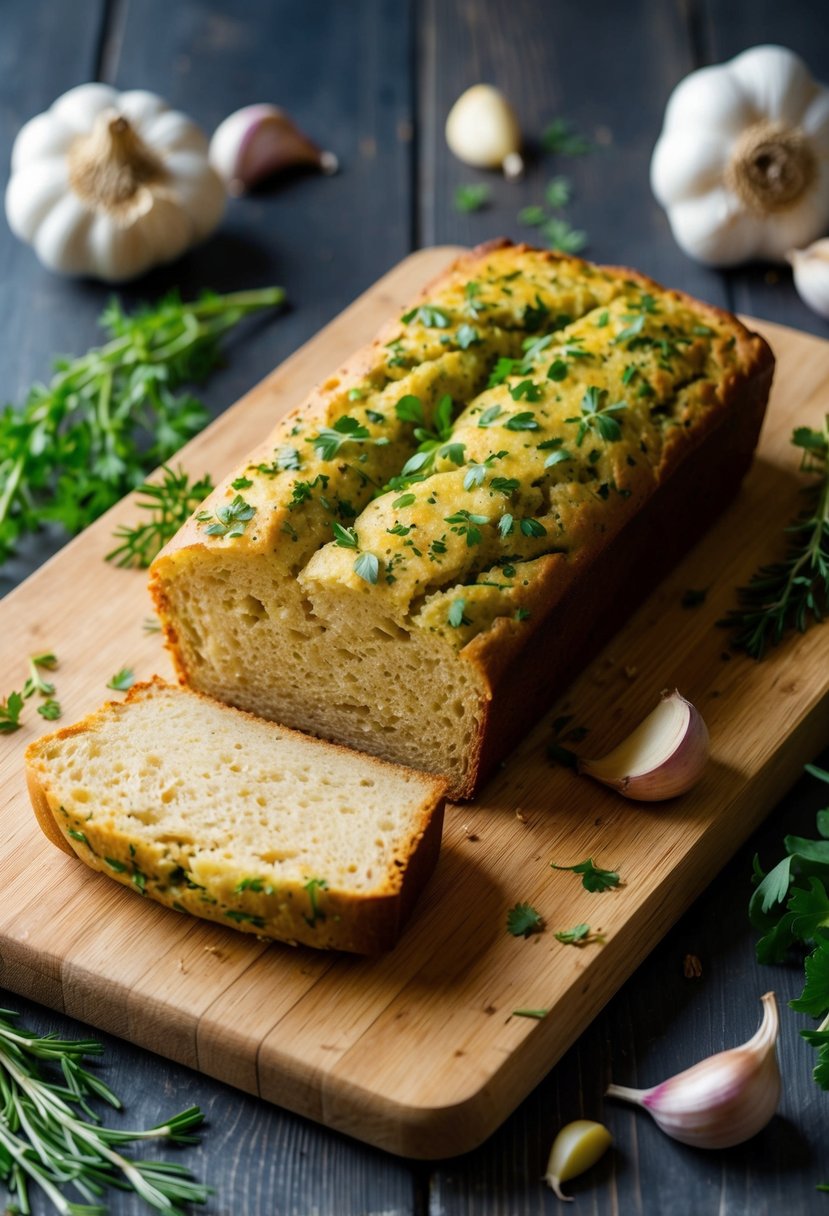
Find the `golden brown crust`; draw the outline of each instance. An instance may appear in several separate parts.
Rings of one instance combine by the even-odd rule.
[[[262,937],[319,948],[371,954],[392,948],[437,860],[442,832],[446,787],[446,781],[366,755],[360,759],[366,768],[412,776],[423,789],[423,800],[415,812],[416,826],[401,852],[392,857],[385,878],[371,894],[325,890],[325,916],[309,925],[305,912],[307,900],[301,883],[280,893],[281,905],[275,910],[272,896],[246,893],[246,909],[262,923],[237,921],[232,928]],[[141,699],[149,691],[168,687],[157,675],[152,680],[134,685],[123,701],[109,701],[80,721],[31,742],[25,754],[27,784],[34,811],[40,828],[53,845],[135,892],[130,873],[111,868],[105,858],[113,853],[111,834],[102,834],[92,818],[77,825],[61,806],[59,793],[50,786],[46,754],[51,743],[98,729],[115,713],[126,712],[130,703]],[[204,903],[198,891],[185,889],[165,893],[148,885],[142,893],[164,906],[230,927],[222,907]],[[257,716],[222,705],[223,713],[238,715],[261,724]],[[320,745],[353,758],[354,753],[336,743]],[[191,689],[185,694],[215,705],[211,698]],[[280,726],[279,733],[305,739],[300,733]],[[141,844],[130,852],[142,863]]]

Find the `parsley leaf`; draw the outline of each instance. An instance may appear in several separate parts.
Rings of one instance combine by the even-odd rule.
[[[555,118],[547,125],[542,134],[542,145],[546,151],[565,156],[577,156],[585,154],[591,151],[592,145],[588,140],[573,130],[571,123],[562,118]]]
[[[507,920],[507,932],[516,937],[526,937],[534,933],[543,931],[544,925],[543,919],[538,911],[531,905],[527,903],[518,903],[508,911]]]
[[[537,420],[534,413],[530,411],[523,411],[508,418],[504,424],[505,429],[513,431],[534,431],[540,429],[540,425]]]
[[[579,946],[579,947],[594,942],[599,942],[604,940],[600,935],[593,934],[589,924],[581,923],[570,929],[557,932],[554,935],[556,939],[564,944],[569,944]]]
[[[353,528],[344,527],[337,523],[332,521],[332,528],[334,535],[334,544],[340,547],[354,549],[359,548],[358,538],[356,532]]]
[[[464,624],[470,624],[470,621],[464,616],[465,602],[464,598],[456,598],[451,604],[448,615],[448,624],[453,628],[458,628]]]
[[[618,872],[602,869],[595,866],[594,861],[590,858],[573,866],[562,866],[551,863],[552,869],[572,872],[581,875],[583,888],[591,892],[601,892],[620,886],[620,876]]]
[[[344,444],[348,442],[354,442],[361,443],[367,440],[371,440],[371,435],[367,428],[356,419],[348,415],[344,415],[336,420],[332,428],[325,427],[320,429],[318,435],[308,440],[321,460],[329,461],[334,460]]]
[[[135,683],[135,675],[134,670],[128,667],[124,667],[111,677],[106,686],[112,690],[121,692],[128,691]]]
[[[20,715],[24,705],[24,699],[21,693],[15,691],[10,693],[5,701],[0,706],[0,733],[12,733],[21,727]]]
[[[403,315],[402,322],[407,325],[414,321],[421,323],[424,327],[437,328],[448,328],[452,322],[448,313],[440,307],[429,305],[422,305]]]
[[[377,556],[370,552],[364,552],[355,560],[353,568],[355,573],[362,579],[370,584],[376,584],[378,579],[379,569],[379,560]]]
[[[456,188],[453,201],[455,210],[462,213],[469,213],[479,211],[487,205],[490,199],[491,193],[490,186],[484,183],[461,184]]]
[[[487,407],[481,414],[477,424],[479,428],[486,428],[492,425],[502,412],[502,406],[498,404]]]
[[[236,494],[232,501],[216,508],[215,513],[204,511],[199,512],[195,517],[198,522],[209,525],[205,528],[206,535],[233,538],[240,537],[244,532],[248,523],[256,513],[256,507],[246,502],[240,495]]]
[[[456,340],[459,347],[464,350],[468,349],[472,345],[477,344],[481,341],[478,329],[465,323],[460,326],[456,332]]]

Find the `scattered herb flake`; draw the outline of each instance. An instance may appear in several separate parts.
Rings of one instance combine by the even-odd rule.
[[[620,876],[618,872],[602,869],[595,866],[594,861],[590,858],[573,866],[561,866],[551,862],[552,869],[572,872],[581,875],[583,888],[591,892],[601,892],[620,886]]]
[[[461,213],[469,213],[476,212],[484,208],[489,203],[491,195],[491,187],[485,183],[473,183],[469,184],[462,184],[457,187],[454,194],[453,201],[455,210]]]
[[[507,912],[507,930],[510,935],[527,937],[534,933],[542,932],[544,925],[543,919],[540,913],[531,905],[527,903],[518,903]]]
[[[124,667],[111,677],[106,686],[114,691],[125,692],[132,688],[135,683],[135,675],[134,670],[128,667]]]

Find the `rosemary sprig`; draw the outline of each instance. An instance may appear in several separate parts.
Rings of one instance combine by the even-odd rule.
[[[121,567],[147,568],[159,551],[214,488],[210,476],[206,474],[200,479],[191,483],[188,475],[180,466],[176,469],[163,465],[161,482],[144,482],[137,491],[143,498],[136,501],[136,507],[149,513],[149,519],[134,526],[120,525],[112,536],[121,543],[105,557]]]
[[[30,1213],[29,1187],[38,1186],[62,1216],[104,1216],[108,1208],[98,1201],[109,1187],[132,1191],[164,1216],[185,1216],[184,1203],[204,1203],[212,1189],[193,1180],[188,1168],[170,1162],[137,1160],[123,1155],[117,1147],[132,1141],[162,1139],[183,1145],[198,1142],[190,1133],[204,1121],[201,1111],[193,1106],[163,1124],[141,1132],[104,1127],[89,1101],[97,1098],[120,1110],[122,1103],[109,1087],[85,1067],[87,1056],[101,1054],[103,1047],[95,1040],[63,1040],[50,1033],[42,1037],[19,1026],[13,1011],[0,1010],[0,1177],[13,1196],[16,1213]],[[63,1192],[72,1186],[85,1202],[72,1201]],[[60,1077],[46,1071],[48,1064],[60,1065]]]
[[[13,553],[18,540],[47,523],[57,523],[70,533],[80,531],[127,492],[141,484],[152,469],[168,460],[208,419],[203,405],[181,388],[202,381],[220,360],[220,339],[246,315],[282,304],[285,292],[279,287],[225,295],[205,294],[197,301],[184,304],[176,294],[127,316],[114,300],[100,318],[109,340],[79,358],[58,360],[50,384],[33,386],[21,408],[6,407],[0,413],[0,564]]]
[[[811,620],[822,621],[829,601],[829,414],[821,431],[799,426],[793,433],[791,442],[802,450],[801,471],[816,476],[817,480],[802,490],[809,504],[786,530],[789,537],[788,550],[783,560],[757,569],[747,585],[737,591],[739,607],[730,610],[719,624],[736,631],[731,644],[758,660],[762,658],[767,647],[779,643],[787,629],[792,627],[804,633]]]

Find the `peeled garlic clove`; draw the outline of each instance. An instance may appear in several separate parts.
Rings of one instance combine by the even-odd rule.
[[[338,158],[331,152],[322,150],[301,131],[286,112],[268,103],[246,106],[227,117],[215,131],[210,143],[209,158],[211,164],[225,182],[230,194],[242,194],[264,179],[287,168],[303,164],[315,165],[328,175],[338,170]]]
[[[501,168],[507,178],[515,178],[523,173],[524,163],[520,153],[521,133],[515,112],[503,94],[492,85],[480,84],[471,87],[459,97],[451,109],[447,118],[445,131],[447,142],[452,152],[464,163],[477,168]]]
[[[795,286],[802,300],[817,313],[823,317],[829,319],[829,237],[815,242],[804,249],[792,249],[786,256],[792,266]]]
[[[578,770],[617,790],[627,798],[643,801],[659,801],[677,796],[690,790],[701,777],[708,759],[710,747],[707,728],[698,710],[676,691],[663,691],[661,701],[648,717],[617,747],[599,760],[578,760]]]
[[[641,1090],[610,1084],[606,1094],[642,1106],[668,1135],[681,1142],[701,1148],[726,1148],[747,1141],[765,1127],[777,1109],[781,1084],[776,1052],[779,1021],[775,994],[770,992],[761,997],[764,1008],[761,1024],[755,1035],[743,1046],[716,1054],[655,1087]]]
[[[572,1179],[592,1167],[612,1144],[612,1135],[602,1124],[587,1120],[577,1120],[568,1124],[559,1131],[552,1146],[544,1179],[560,1200],[572,1201],[572,1197],[562,1193],[560,1183]]]

